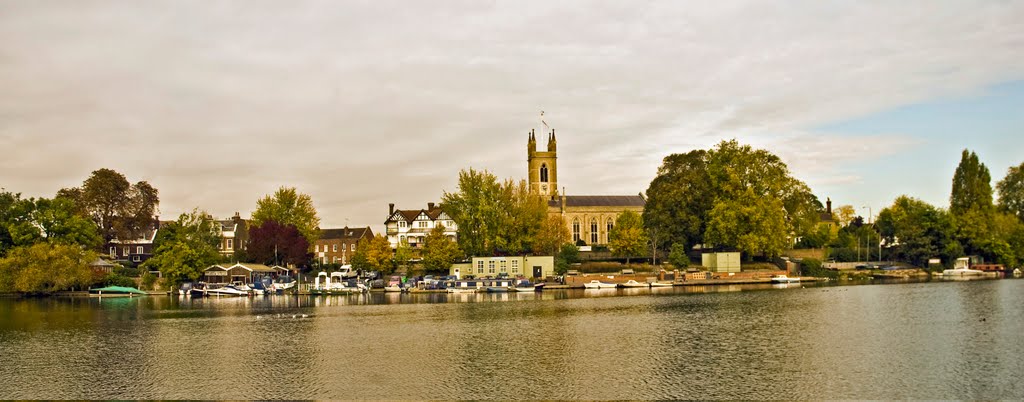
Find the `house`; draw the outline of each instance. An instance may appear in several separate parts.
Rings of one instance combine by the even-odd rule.
[[[832,210],[832,203],[829,196],[826,203],[826,210],[820,213],[820,217],[818,227],[821,228],[827,228],[829,235],[829,239],[833,239],[838,236],[839,226],[838,221],[836,220]]]
[[[497,257],[473,257],[467,273],[464,264],[453,265],[449,274],[461,278],[469,275],[478,278],[504,276],[513,277],[522,276],[536,278],[545,278],[554,275],[554,256],[501,256]]]
[[[457,232],[458,228],[454,221],[435,203],[429,202],[426,209],[412,210],[395,210],[395,204],[389,204],[389,216],[385,222],[387,238],[392,249],[396,249],[400,243],[406,242],[415,250],[423,247],[425,238],[436,226],[444,225],[444,234],[454,241],[457,239]]]
[[[222,256],[227,257],[235,256],[237,252],[245,250],[248,244],[248,232],[249,226],[248,221],[241,218],[238,212],[230,219],[217,221],[220,238],[220,242],[218,246],[218,251]]]
[[[163,223],[155,218],[151,223],[149,228],[141,232],[137,238],[130,240],[113,239],[104,245],[104,250],[107,251],[109,258],[117,262],[130,263],[136,265],[141,264],[153,256],[154,250],[154,241],[160,227]]]
[[[339,264],[343,265],[350,264],[353,256],[357,249],[357,245],[364,239],[368,241],[372,239],[374,235],[370,227],[351,228],[347,227],[336,229],[321,229],[319,237],[313,245],[314,251],[314,258],[322,264]]]

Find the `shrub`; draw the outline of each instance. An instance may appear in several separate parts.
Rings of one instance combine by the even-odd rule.
[[[113,286],[132,287],[136,286],[135,281],[131,278],[116,273],[112,273],[104,279],[104,286]]]
[[[157,279],[157,276],[150,272],[147,272],[142,275],[141,280],[141,290],[154,290],[154,285]]]
[[[671,246],[669,255],[668,256],[668,261],[677,268],[685,268],[690,265],[690,261],[689,257],[686,253],[686,249],[684,243],[676,243]]]
[[[816,259],[808,258],[802,261],[801,263],[803,267],[803,275],[809,276],[830,278],[833,279],[838,279],[839,275],[838,271],[830,270],[822,267],[822,262]]]

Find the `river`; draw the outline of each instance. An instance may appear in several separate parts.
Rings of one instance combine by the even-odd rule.
[[[192,300],[178,297],[0,299],[0,399],[898,399],[1024,399],[1024,279],[844,286],[790,286],[784,289],[761,285],[671,288],[663,290],[550,290],[535,294],[377,294],[323,298],[284,296]]]

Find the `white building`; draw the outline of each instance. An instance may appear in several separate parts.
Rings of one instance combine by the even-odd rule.
[[[387,238],[392,249],[396,249],[401,242],[407,242],[414,249],[422,248],[426,237],[435,227],[443,225],[445,235],[454,241],[457,237],[457,224],[434,203],[428,203],[426,209],[414,210],[396,210],[393,204],[389,204],[389,217],[385,222]]]

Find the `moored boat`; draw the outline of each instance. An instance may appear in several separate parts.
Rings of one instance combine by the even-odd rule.
[[[132,287],[110,286],[107,287],[90,289],[88,294],[92,297],[133,297],[139,295],[146,295],[146,293],[136,288]]]
[[[505,293],[509,291],[509,287],[502,287],[490,286],[492,287],[487,287],[486,290],[489,293]]]
[[[786,275],[782,274],[778,275],[776,275],[772,277],[771,278],[771,282],[774,283],[793,283],[800,282],[800,278],[791,278]]]
[[[615,288],[617,284],[609,283],[605,283],[598,280],[593,280],[584,284],[585,289],[600,289]]]
[[[619,284],[620,287],[627,288],[646,288],[651,286],[647,283],[641,283],[631,279],[631,280],[628,281],[624,283]]]
[[[959,277],[980,276],[985,275],[983,271],[970,268],[970,260],[966,257],[959,258],[955,261],[953,269],[947,269],[943,271],[943,277]]]
[[[668,287],[672,287],[673,285],[672,283],[658,282],[653,282],[649,285],[653,288],[656,287],[663,287],[661,288]]]
[[[206,294],[209,296],[247,296],[250,294],[247,292],[239,289],[232,285],[225,285],[225,286],[207,289]]]

